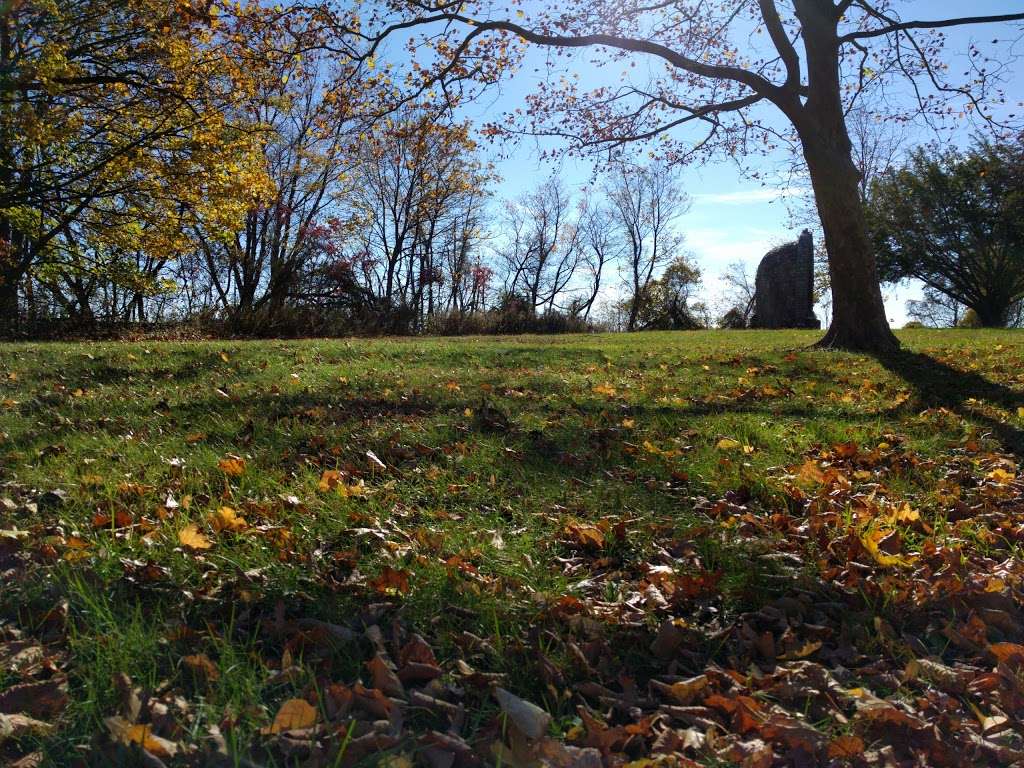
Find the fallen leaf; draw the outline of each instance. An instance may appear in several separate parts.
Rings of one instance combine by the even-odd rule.
[[[195,676],[203,678],[208,682],[213,682],[219,679],[220,675],[218,668],[206,654],[195,654],[182,657],[182,661],[185,665]]]
[[[863,754],[865,747],[863,740],[859,737],[854,735],[844,735],[833,740],[829,745],[827,754],[830,759],[851,759],[856,758]]]
[[[226,506],[222,506],[210,515],[210,522],[214,530],[218,532],[224,531],[239,532],[244,532],[248,526],[246,520],[237,514],[233,508]]]
[[[206,550],[212,548],[212,543],[208,537],[199,530],[197,524],[190,524],[179,531],[178,537],[181,544],[187,548],[193,550]]]
[[[312,726],[318,721],[318,711],[304,699],[294,698],[284,702],[279,709],[272,724],[260,730],[264,734],[278,734],[286,731],[304,729]]]
[[[36,717],[54,717],[62,711],[68,702],[67,683],[60,678],[42,682],[24,683],[12,686],[0,693],[0,713],[9,714],[24,714]]]
[[[536,741],[545,735],[551,720],[551,716],[537,705],[520,698],[500,687],[495,689],[494,695],[504,713],[512,724],[526,737]]]
[[[232,477],[239,477],[245,472],[246,464],[244,459],[237,456],[230,455],[218,461],[218,468],[226,475]]]
[[[156,735],[152,733],[151,725],[145,724],[133,724],[119,716],[113,716],[105,719],[105,723],[112,737],[117,741],[126,745],[137,744],[151,754],[159,758],[167,758],[172,757],[178,752],[178,745],[174,742]]]
[[[372,579],[368,582],[370,587],[383,594],[404,594],[408,593],[410,588],[409,579],[409,572],[402,570],[395,570],[386,565],[382,570],[378,577]]]

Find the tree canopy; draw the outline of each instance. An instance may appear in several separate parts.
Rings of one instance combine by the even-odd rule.
[[[868,203],[869,219],[883,277],[892,280],[917,278],[934,290],[974,310],[982,326],[1005,327],[1012,306],[1024,296],[1024,142],[1006,144],[980,142],[967,152],[922,148],[915,151],[905,167],[884,175],[873,184]]]

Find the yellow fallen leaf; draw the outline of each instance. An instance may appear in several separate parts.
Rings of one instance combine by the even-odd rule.
[[[892,511],[890,518],[896,522],[912,522],[920,519],[920,513],[911,507],[909,502],[903,502],[903,504]]]
[[[882,551],[879,547],[879,541],[888,533],[881,528],[861,533],[860,538],[862,544],[878,565],[885,567],[909,567],[918,559],[914,556],[894,555]]]
[[[743,445],[738,441],[731,438],[721,438],[716,444],[716,449],[720,451],[730,451],[740,449]]]
[[[187,548],[193,550],[205,550],[212,548],[212,543],[208,537],[199,530],[197,524],[190,524],[179,531],[178,537],[181,544]]]
[[[276,715],[272,724],[260,730],[264,734],[278,734],[286,731],[303,729],[311,727],[317,722],[318,716],[317,710],[304,699],[294,698],[286,701],[282,704]]]
[[[222,361],[226,363],[230,361],[230,357],[229,356],[226,352],[223,351],[219,353],[219,356]]]
[[[1007,485],[1013,482],[1016,478],[1015,474],[1002,468],[997,468],[986,475],[986,479],[993,481],[996,485]]]
[[[825,484],[825,474],[817,462],[812,459],[807,459],[800,468],[797,474],[798,479],[803,482],[808,484],[812,483]]]
[[[344,483],[339,483],[337,487],[338,494],[343,498],[347,498],[362,497],[366,495],[366,487],[361,481],[358,483],[349,485]]]
[[[689,705],[707,688],[709,681],[706,675],[701,675],[696,677],[671,684],[669,693],[677,703],[684,705]]]
[[[222,506],[210,515],[210,522],[215,531],[219,532],[225,530],[235,532],[244,532],[248,526],[246,520],[237,514],[233,508],[226,506]]]
[[[621,426],[626,429],[631,429],[635,427],[635,420],[626,418],[621,421]]]
[[[823,646],[823,641],[808,641],[807,643],[785,655],[782,659],[790,660],[801,659],[809,657],[819,650]]]
[[[595,394],[603,395],[608,397],[612,397],[616,395],[616,388],[607,383],[594,386],[592,390]]]
[[[994,593],[1002,592],[1007,587],[1006,582],[1002,579],[994,577],[989,577],[985,586],[985,592]]]

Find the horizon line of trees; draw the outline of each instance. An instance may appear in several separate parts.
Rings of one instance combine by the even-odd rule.
[[[555,178],[499,205],[494,169],[484,160],[468,124],[449,117],[455,96],[399,87],[390,67],[364,55],[358,20],[304,8],[283,14],[255,2],[226,13],[218,3],[159,0],[67,0],[59,4],[30,0],[0,8],[0,323],[8,328],[63,318],[82,325],[194,320],[236,334],[469,332],[579,329],[595,323],[622,330],[746,325],[753,282],[742,267],[729,266],[721,307],[698,300],[702,276],[685,252],[678,221],[688,204],[675,164],[611,162],[594,188],[575,195]],[[889,280],[920,279],[936,302],[970,308],[983,325],[1010,322],[1024,290],[1020,252],[1021,152],[1018,144],[978,145],[970,155],[913,153],[903,167],[862,168],[860,193],[883,274]]]

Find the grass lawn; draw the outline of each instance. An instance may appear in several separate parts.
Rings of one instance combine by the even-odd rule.
[[[645,765],[1008,765],[1024,760],[1023,487],[1015,457],[1024,449],[1024,334],[1014,332],[902,331],[905,353],[885,360],[807,350],[816,333],[751,331],[557,337],[0,345],[0,714],[0,762],[55,765],[420,766]]]

